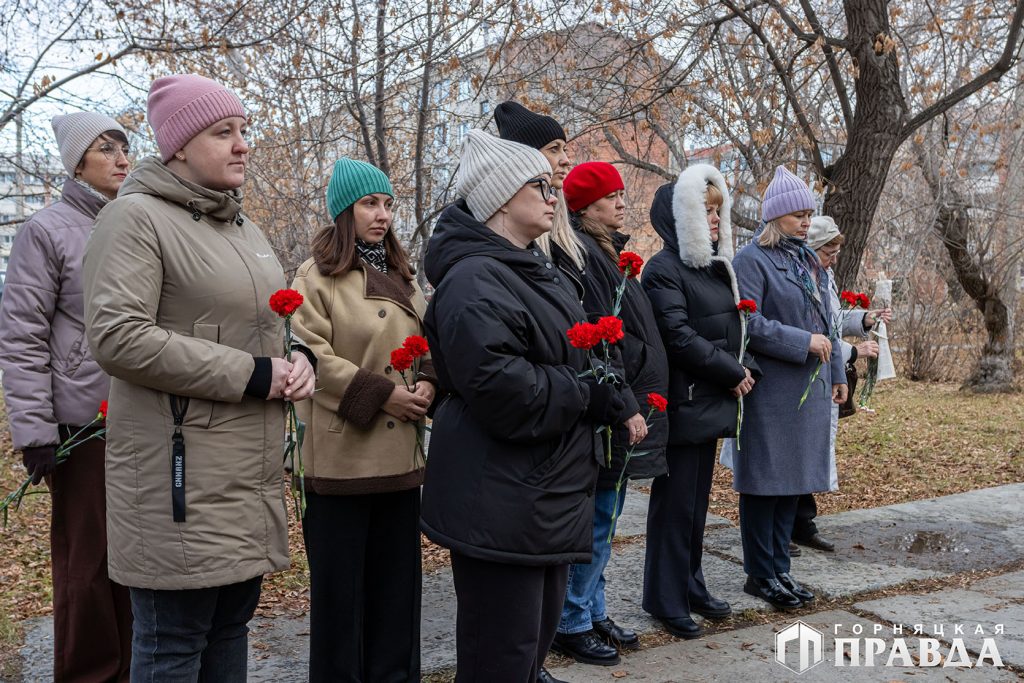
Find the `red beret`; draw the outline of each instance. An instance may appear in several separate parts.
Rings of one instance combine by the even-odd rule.
[[[563,190],[569,210],[573,212],[579,211],[601,198],[624,188],[623,180],[616,168],[610,163],[597,161],[583,163],[574,167],[564,179]]]

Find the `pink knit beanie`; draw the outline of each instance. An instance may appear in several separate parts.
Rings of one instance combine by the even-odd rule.
[[[158,78],[152,83],[148,99],[148,121],[155,134],[161,160],[166,162],[198,133],[220,120],[230,117],[245,117],[245,111],[239,98],[231,91],[213,80],[194,74],[182,74]]]
[[[782,166],[778,166],[772,180],[766,189],[762,201],[762,220],[767,222],[788,214],[806,210],[816,210],[817,204],[814,196],[805,182]]]

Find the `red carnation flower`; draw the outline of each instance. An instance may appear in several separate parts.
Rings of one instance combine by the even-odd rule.
[[[737,304],[737,310],[741,312],[751,314],[757,311],[757,307],[755,300],[745,299],[741,299]]]
[[[271,309],[281,317],[290,317],[304,301],[303,296],[298,292],[292,289],[281,289],[274,293],[270,298],[269,304]]]
[[[402,347],[392,351],[390,359],[391,361],[391,365],[397,372],[403,372],[410,369],[415,359],[408,349]]]
[[[108,400],[103,400],[100,404],[99,411],[96,419],[106,420],[108,412]]]
[[[858,295],[851,291],[845,290],[840,293],[840,299],[851,307],[856,307],[859,302]]]
[[[630,278],[634,278],[638,276],[643,265],[643,259],[636,253],[627,251],[623,251],[620,255],[618,265],[620,272]]]
[[[624,337],[623,322],[620,318],[612,316],[606,316],[599,319],[597,323],[601,339],[611,344],[618,342]]]
[[[668,402],[665,397],[657,393],[652,393],[647,394],[647,402],[650,408],[659,412],[665,412],[667,408]]]
[[[858,300],[858,304],[863,308],[868,309],[870,305],[870,300],[868,296],[863,293],[857,295]]]
[[[427,341],[424,337],[417,335],[411,335],[404,340],[402,347],[414,358],[418,358],[427,354],[429,350]]]
[[[572,326],[566,333],[571,345],[576,348],[587,350],[591,349],[601,341],[601,334],[597,325],[585,322],[581,322]]]

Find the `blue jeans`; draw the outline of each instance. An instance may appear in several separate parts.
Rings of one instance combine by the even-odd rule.
[[[615,489],[597,490],[594,497],[595,507],[593,530],[593,552],[591,564],[570,564],[567,591],[558,632],[565,634],[581,633],[592,629],[592,622],[606,619],[605,580],[603,573],[611,557],[611,544],[608,540],[612,529],[612,516],[621,514],[626,492],[625,483],[617,497]]]
[[[247,675],[248,641],[248,622],[252,618],[260,596],[262,576],[238,583],[205,589],[173,590],[130,589],[132,608],[134,618],[130,683],[245,683]]]

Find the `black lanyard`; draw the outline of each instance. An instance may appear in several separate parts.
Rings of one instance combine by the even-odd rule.
[[[185,445],[181,429],[189,404],[189,398],[173,395],[169,395],[174,427],[174,431],[172,436],[171,481],[172,514],[174,522],[181,523],[185,522]]]

